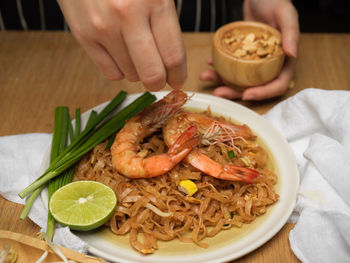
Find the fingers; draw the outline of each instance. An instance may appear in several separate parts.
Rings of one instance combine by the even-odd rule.
[[[125,15],[120,15],[123,21],[121,29],[124,40],[129,54],[140,80],[144,83],[145,87],[150,90],[158,90],[163,89],[167,81],[171,87],[177,89],[182,88],[187,76],[185,50],[179,25],[173,1],[160,1],[157,7],[149,9],[150,13],[138,6],[132,6]]]
[[[132,60],[139,78],[147,89],[154,91],[164,88],[166,81],[166,71],[156,45],[149,23],[149,16],[146,12],[148,10],[140,10],[138,6],[130,6],[119,11],[121,22],[121,31],[131,59]]]
[[[200,80],[204,81],[208,81],[212,82],[217,83],[217,84],[222,82],[220,77],[217,73],[216,71],[208,69],[209,70],[205,70],[199,75]]]
[[[108,51],[108,52],[124,75],[126,79],[132,82],[138,81],[139,80],[139,76],[129,54],[128,50],[123,38],[120,33],[120,31],[116,30],[108,33],[112,34],[102,40],[104,43],[104,45]]]
[[[236,90],[231,87],[227,86],[219,86],[221,87],[217,87],[213,92],[213,95],[220,97],[222,97],[228,99],[237,99],[242,97],[242,93]]]
[[[120,80],[124,78],[124,74],[123,74],[114,60],[106,50],[103,46],[96,42],[90,41],[86,41],[82,39],[78,39],[82,46],[90,57],[91,57],[94,62],[100,69],[108,80]]]
[[[294,73],[296,63],[296,59],[288,58],[280,74],[277,78],[266,84],[254,87],[247,88],[243,93],[237,91],[234,87],[226,86],[220,86],[216,88],[212,93],[216,96],[223,97],[229,99],[233,99],[242,98],[242,100],[262,100],[271,98],[283,95],[287,90]],[[209,70],[209,69],[202,72],[199,77],[201,81],[209,81],[218,84],[223,83],[220,77],[215,70]]]
[[[224,86],[217,88],[214,92],[215,95],[231,99],[237,98],[241,95],[243,100],[262,100],[282,95],[287,91],[289,84],[294,73],[295,65],[297,53],[300,31],[299,32],[298,13],[290,0],[278,1],[272,1],[268,0],[264,1],[260,0],[255,1],[251,0],[244,0],[244,13],[245,19],[261,21],[278,28],[281,32],[282,36],[283,50],[289,58],[288,58],[280,74],[277,78],[266,84],[254,87],[248,88],[242,94],[229,87]],[[220,81],[219,77],[214,71],[206,70],[200,74],[200,79],[217,83]]]
[[[175,8],[173,1],[164,1],[162,6],[154,10],[151,15],[151,29],[159,52],[166,71],[166,80],[169,85],[175,89],[182,88],[187,77],[187,72],[185,50],[181,32]]]
[[[300,31],[299,32],[298,14],[295,8],[291,2],[287,1],[279,5],[275,12],[276,22],[281,32],[282,36],[283,49],[288,56],[295,58],[297,55],[297,47],[299,39]]]
[[[242,97],[243,100],[261,100],[283,95],[287,90],[290,82],[293,76],[294,71],[296,62],[296,59],[288,58],[279,76],[274,80],[266,84],[260,86],[248,88],[243,92]]]
[[[94,16],[94,12],[91,12],[90,4],[82,5],[80,1],[69,2],[62,0],[57,0],[58,3],[73,34],[86,52],[90,56],[93,61],[100,69],[106,77],[111,80],[120,80],[124,78],[124,74],[123,74],[114,60],[104,46],[99,43],[93,30],[91,24],[92,18],[97,16]],[[96,7],[92,10],[99,10]],[[85,23],[81,23],[82,20]],[[83,19],[88,19],[87,21]]]
[[[238,91],[231,87],[227,86],[218,86],[213,92],[214,95],[217,96],[229,99],[236,99],[241,97],[242,96],[241,92]],[[222,81],[220,77],[215,70],[211,70],[209,69],[202,72],[199,77],[201,81],[209,81],[218,84],[222,83]],[[208,64],[212,64],[212,59],[208,59],[207,62]]]
[[[186,65],[185,50],[174,4],[172,0],[157,0],[151,1],[147,0],[97,1],[88,1],[78,0],[73,3],[68,0],[57,0],[73,33],[85,50],[106,76],[112,80],[118,80],[125,77],[130,81],[141,80],[146,88],[150,90],[161,90],[167,82],[174,88],[181,88],[185,82],[187,72]]]
[[[262,100],[282,95],[287,91],[289,85],[294,73],[296,64],[296,59],[291,58],[287,58],[279,76],[277,78],[266,84],[254,87],[247,88],[244,92],[237,91],[234,87],[226,86],[220,86],[216,88],[212,93],[216,96],[223,97],[229,99],[233,99],[242,98],[242,100]],[[216,71],[208,69],[203,71],[199,76],[200,80],[205,81],[209,81],[218,84],[223,83],[220,77]],[[206,63],[210,64],[212,63],[212,59],[208,59]]]

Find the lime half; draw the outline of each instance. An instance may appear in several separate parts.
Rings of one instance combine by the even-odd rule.
[[[62,224],[70,227],[71,229],[76,230],[86,231],[94,229],[104,224],[114,213],[117,201],[114,191],[109,187],[101,183],[93,181],[77,181],[68,184],[57,190],[52,196],[49,203],[49,209],[55,220]]]

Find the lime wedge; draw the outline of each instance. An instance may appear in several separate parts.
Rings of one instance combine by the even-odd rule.
[[[86,231],[94,229],[104,224],[114,213],[117,201],[114,191],[109,187],[101,183],[93,181],[77,181],[68,184],[57,190],[52,196],[49,202],[49,208],[51,213],[57,222],[70,227],[70,229],[77,230]]]

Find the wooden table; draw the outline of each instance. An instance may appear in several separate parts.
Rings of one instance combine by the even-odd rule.
[[[145,91],[140,83],[130,83],[126,81],[114,82],[106,80],[70,34],[62,32],[0,32],[0,136],[25,133],[40,132],[48,133],[52,132],[54,110],[56,106],[67,105],[71,110],[80,107],[82,112],[94,106],[111,99],[118,91],[123,90],[133,93]],[[261,102],[247,102],[241,103],[261,114],[266,112],[277,103],[293,95],[303,89],[312,87],[323,89],[350,89],[350,34],[303,34],[301,38],[299,56],[295,78],[295,86],[282,97]],[[205,62],[211,53],[211,45],[212,33],[186,33],[184,37],[187,51],[188,65],[188,80],[185,86],[185,90],[211,93],[213,88],[209,83],[200,82],[198,77],[200,72],[208,67]],[[277,235],[259,249],[240,259],[236,262],[299,262],[289,247],[288,234],[294,225],[287,223]],[[0,196],[0,229],[13,231],[33,236],[39,231],[39,227],[35,225],[28,219],[22,221],[18,219],[23,206],[8,201]]]

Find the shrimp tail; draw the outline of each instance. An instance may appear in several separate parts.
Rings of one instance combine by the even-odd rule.
[[[192,125],[180,136],[178,138],[169,149],[168,153],[171,154],[175,154],[185,149],[191,149],[196,145],[199,143],[200,137],[197,131],[197,127],[194,125]]]
[[[260,172],[256,170],[244,167],[235,166],[229,165],[225,165],[224,168],[225,174],[226,172],[229,176],[229,177],[233,175],[237,178],[237,181],[243,181],[247,183],[252,183],[254,180],[255,179],[260,176]]]
[[[185,159],[185,161],[204,173],[213,177],[220,179],[232,181],[243,181],[247,183],[251,183],[261,174],[257,171],[249,168],[235,166],[231,165],[227,165],[223,166],[213,160],[206,155],[202,153],[198,149],[194,149]]]

